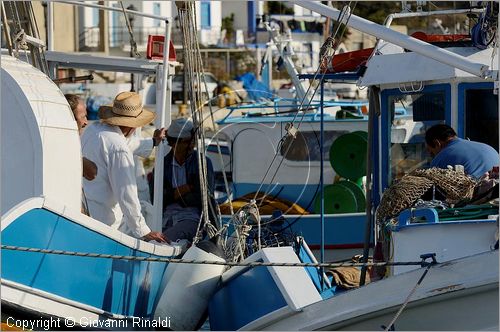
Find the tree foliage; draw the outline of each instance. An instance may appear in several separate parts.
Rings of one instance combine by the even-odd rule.
[[[232,14],[223,18],[222,17],[221,28],[226,30],[226,36],[229,40],[231,38],[234,32],[234,13],[230,13]]]
[[[285,1],[269,1],[267,3],[266,1],[267,7],[267,11],[270,15],[274,14],[283,15],[294,15],[294,11],[293,7],[288,7]]]

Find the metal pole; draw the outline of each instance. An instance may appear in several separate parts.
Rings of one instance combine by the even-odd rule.
[[[361,31],[399,46],[453,67],[457,68],[479,77],[484,77],[491,74],[487,65],[473,62],[459,55],[390,29],[362,18],[355,15],[351,15],[349,20],[346,24],[355,29]],[[326,6],[318,2],[303,0],[289,0],[293,3],[321,14],[334,19],[338,19],[340,11],[334,8]]]
[[[54,8],[54,4],[52,1],[48,1],[47,4],[47,50],[49,51],[53,51],[54,49],[54,40],[53,36],[54,28],[54,20],[53,16]]]
[[[130,92],[135,92],[135,75],[131,72],[130,77],[131,85]],[[135,56],[134,51],[134,41],[131,37],[130,40],[130,49],[129,56],[132,58],[136,57]],[[133,31],[134,23],[134,18],[133,16],[129,16],[125,18],[128,19],[131,31]],[[135,10],[135,7],[132,3],[131,5],[127,7],[128,8],[126,9]]]
[[[156,106],[157,116],[155,122],[156,127],[159,128],[163,127],[168,128],[171,122],[171,88],[169,70],[170,43],[171,35],[171,26],[168,21],[165,21],[166,25],[165,34],[165,38],[163,54],[163,66],[158,66],[157,73],[156,89],[157,101]],[[153,203],[154,211],[153,224],[150,228],[154,231],[162,231],[163,199],[163,187],[164,165],[165,145],[161,143],[156,147],[155,160],[154,185],[154,196]],[[157,78],[161,77],[161,81]]]
[[[375,124],[375,110],[368,113],[368,131],[367,135],[368,139],[367,146],[368,147],[367,152],[366,179],[366,186],[365,190],[366,196],[366,217],[365,226],[364,243],[363,256],[362,258],[364,263],[368,262],[369,253],[372,231],[372,210],[371,202],[372,191],[371,189],[372,185],[372,167],[373,143],[373,131]],[[363,266],[361,270],[360,282],[360,286],[365,285],[366,275],[366,266]],[[380,90],[371,87],[369,93],[370,94],[369,98],[370,102],[376,98],[380,98],[378,93],[374,97],[375,92]]]
[[[289,39],[285,40],[284,41],[283,36],[279,36],[275,35],[275,31],[271,29],[270,25],[266,21],[265,26],[269,34],[272,41],[276,46],[279,53],[281,57],[284,61],[283,63],[291,79],[296,90],[296,94],[298,99],[304,99],[306,96],[306,92],[307,88],[304,87],[303,82],[299,80],[298,76],[299,74],[291,58],[291,52],[292,48]]]
[[[324,233],[324,203],[325,205],[324,198],[324,159],[323,155],[324,137],[324,80],[322,77],[320,80],[320,106],[321,110],[320,127],[320,188],[321,206],[320,210],[321,228],[321,239],[320,258],[320,262],[324,264],[324,248],[325,244]],[[323,289],[324,282],[323,277],[324,270],[322,267],[320,271],[321,284]]]
[[[261,49],[257,46],[256,47],[256,53],[255,51],[256,57],[256,77],[258,80],[262,80],[261,73],[261,65],[262,67],[261,61],[261,57],[262,57],[261,53]]]

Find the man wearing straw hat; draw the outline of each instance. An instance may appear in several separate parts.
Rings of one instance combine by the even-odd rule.
[[[141,97],[135,92],[122,92],[117,95],[112,106],[101,106],[99,110],[100,121],[88,126],[82,136],[82,150],[85,157],[95,162],[99,170],[96,177],[93,181],[84,180],[83,186],[90,216],[110,226],[137,238],[143,239],[147,241],[154,240],[161,242],[167,242],[166,236],[159,232],[152,232],[146,223],[142,213],[137,191],[134,158],[126,139],[131,136],[137,127],[141,127],[151,122],[156,117],[154,113],[143,108]],[[155,131],[154,139],[155,147],[165,138],[165,129]]]

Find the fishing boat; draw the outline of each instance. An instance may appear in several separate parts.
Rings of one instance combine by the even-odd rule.
[[[295,88],[296,98],[276,98],[266,101],[226,107],[226,112],[217,123],[217,137],[222,137],[225,145],[221,151],[224,158],[224,170],[230,175],[231,181],[227,198],[231,198],[233,202],[220,205],[224,222],[231,222],[230,203],[236,211],[252,199],[265,197],[265,202],[258,203],[262,220],[271,226],[278,212],[280,225],[273,227],[272,233],[277,234],[282,231],[303,236],[313,251],[320,256],[319,249],[323,240],[327,258],[332,260],[345,259],[361,253],[366,206],[363,179],[366,173],[367,125],[369,104],[367,100],[352,100],[333,98],[325,93],[328,81],[355,86],[359,76],[358,72],[341,73],[332,80],[324,80],[325,84],[314,84],[314,79],[323,77],[324,73],[300,75],[291,60],[290,39],[282,36],[266,24],[272,40],[271,45],[276,47]],[[398,133],[402,142],[406,142],[420,129],[408,120],[412,116],[400,105],[396,105],[395,116],[398,120]],[[328,187],[325,221],[325,238],[321,240],[320,191],[321,176]],[[219,173],[222,169],[215,141],[211,141],[208,154]],[[300,127],[296,137],[287,130],[290,124]],[[263,68],[263,72],[268,72],[271,65],[269,60]],[[220,181],[222,191],[224,182]]]
[[[224,269],[223,265],[192,265],[187,269],[169,261],[176,258],[203,259],[224,262],[209,243],[200,242],[188,249],[186,240],[168,244],[150,243],[130,236],[82,213],[82,158],[79,134],[73,114],[62,92],[49,76],[48,68],[75,68],[155,75],[162,78],[162,88],[157,90],[159,119],[158,126],[168,126],[170,111],[164,112],[170,92],[167,88],[169,68],[174,60],[168,55],[171,48],[169,18],[112,7],[82,3],[70,3],[79,6],[89,6],[102,10],[111,10],[158,19],[166,22],[163,51],[160,61],[141,59],[73,54],[43,50],[42,43],[36,37],[26,36],[31,46],[20,51],[18,57],[2,54],[1,77],[2,98],[1,103],[1,205],[2,267],[1,286],[2,318],[9,327],[19,327],[18,322],[30,320],[38,325],[20,326],[29,329],[66,329],[71,327],[94,329],[131,329],[140,330],[158,328],[189,330],[197,328],[203,324],[208,300]],[[14,3],[10,8],[30,16],[31,6],[18,6]],[[47,66],[36,68],[28,62],[34,58]],[[151,229],[161,231],[161,214],[159,224],[149,223]],[[157,151],[162,156],[164,146]]]
[[[222,281],[209,306],[211,328],[216,330],[497,330],[499,325],[498,264],[498,203],[475,204],[463,193],[456,200],[468,198],[466,205],[441,208],[433,191],[429,204],[415,206],[417,199],[395,208],[408,197],[416,198],[414,188],[405,181],[405,175],[432,173],[436,170],[414,171],[428,163],[423,135],[426,129],[436,123],[446,123],[456,128],[459,136],[486,143],[498,149],[498,98],[495,86],[498,81],[498,50],[481,44],[481,40],[492,40],[497,36],[436,45],[429,39],[429,43],[401,34],[358,17],[351,13],[344,23],[358,30],[371,34],[380,39],[367,62],[359,83],[370,88],[370,110],[368,124],[368,160],[371,176],[367,177],[368,198],[364,253],[361,261],[347,266],[358,271],[351,278],[355,285],[346,285],[345,265],[324,263],[323,257],[318,264],[304,240],[279,248],[263,248],[244,260],[248,266],[234,268],[223,274]],[[403,105],[410,117],[405,119],[417,128],[408,140],[398,129],[399,121],[394,115],[397,105]],[[293,2],[335,20],[349,9],[345,7],[342,12],[319,3],[304,1]],[[489,6],[480,11],[480,22],[489,22],[495,31],[498,7]],[[471,181],[458,170],[441,170],[451,177],[450,184]],[[368,261],[370,237],[377,243],[372,262]],[[430,16],[437,13],[395,13],[389,18],[416,15]],[[452,15],[455,11],[442,11],[438,14]],[[468,183],[473,189],[476,181]]]
[[[270,202],[261,206],[261,216],[263,220],[272,220],[271,216],[277,209],[282,215],[282,228],[304,236],[313,250],[318,249],[321,242],[318,201],[321,168],[323,168],[324,181],[333,185],[336,177],[336,172],[328,161],[333,142],[339,137],[352,132],[367,132],[367,117],[362,111],[368,106],[366,101],[334,101],[324,102],[325,119],[324,126],[325,139],[323,150],[320,150],[320,102],[315,102],[309,105],[312,111],[299,115],[297,122],[301,121],[299,137],[295,140],[291,139],[283,140],[286,133],[286,125],[294,121],[294,100],[281,100],[272,107],[266,108],[262,106],[254,105],[231,107],[229,115],[218,122],[219,130],[227,138],[232,184],[233,206],[236,210],[252,198],[256,192],[266,193]],[[365,198],[360,185],[365,172],[366,140],[363,136],[344,136],[349,138],[333,152],[337,157],[341,168],[350,170],[349,175],[353,180],[342,182],[354,185],[348,188],[337,186],[332,188],[343,196],[330,205],[326,217],[327,231],[325,241],[326,247],[337,259],[348,257],[360,252],[363,242],[363,234]],[[227,203],[220,207],[225,220],[230,221],[231,216]],[[338,114],[345,112],[346,107],[353,118],[340,119]],[[322,154],[326,162],[322,166],[320,160]],[[245,110],[245,115],[232,114]],[[278,200],[283,201],[285,205],[273,203]],[[238,202],[241,196],[248,199]]]

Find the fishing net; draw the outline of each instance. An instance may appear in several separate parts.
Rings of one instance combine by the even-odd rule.
[[[402,211],[413,206],[418,200],[432,188],[434,197],[434,188],[444,195],[445,201],[449,204],[454,204],[466,200],[470,200],[473,196],[476,181],[471,177],[462,172],[451,169],[430,168],[423,170],[416,170],[404,177],[385,191],[377,212],[377,221],[380,222],[390,218],[394,218]]]
[[[477,181],[462,172],[451,169],[429,168],[431,169],[422,169],[416,170],[412,173],[416,176],[424,177],[430,180],[444,192],[446,196],[446,203],[455,204],[463,200],[469,200],[473,197],[475,185],[476,185]]]

